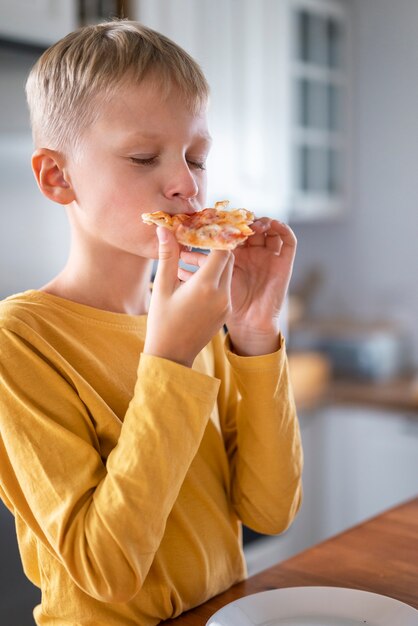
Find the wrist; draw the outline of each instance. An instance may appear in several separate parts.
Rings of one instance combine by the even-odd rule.
[[[145,343],[143,353],[148,355],[153,356],[167,360],[171,361],[180,365],[191,368],[194,360],[190,355],[182,354],[177,350],[173,351],[168,349],[165,347]]]
[[[279,331],[274,329],[275,330],[269,332],[263,331],[259,332],[253,329],[247,332],[239,331],[228,328],[232,351],[239,356],[259,356],[273,353],[278,351],[281,346],[281,337]]]

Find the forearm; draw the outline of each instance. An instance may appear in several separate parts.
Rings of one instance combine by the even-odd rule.
[[[96,562],[96,572],[84,572],[83,559],[73,565],[82,585],[94,574],[93,592],[102,594],[108,585],[116,597],[118,590],[129,595],[138,591],[143,582],[164,534],[167,519],[177,498],[187,472],[199,446],[216,398],[217,381],[171,362],[165,363],[163,370],[159,368],[160,359],[143,355],[141,361],[135,394],[125,418],[118,444],[109,455],[106,465],[106,476],[94,494],[85,530],[74,537],[74,544],[78,542],[81,554],[91,551]],[[88,547],[89,529],[93,529],[93,543]],[[97,536],[97,529],[101,527],[102,538]],[[184,388],[188,390],[186,400]]]
[[[233,366],[240,399],[234,415],[235,433],[229,424],[230,447],[229,452],[232,477],[231,488],[233,503],[238,516],[247,525],[262,533],[275,533],[283,531],[293,519],[300,505],[301,497],[302,450],[299,426],[289,379],[285,347],[283,340],[280,351],[263,358],[256,357],[245,359],[230,354],[229,359]]]

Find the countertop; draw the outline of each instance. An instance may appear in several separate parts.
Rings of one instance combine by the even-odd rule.
[[[326,394],[324,400],[329,403],[348,404],[361,404],[394,410],[418,413],[418,374],[412,373],[405,376],[380,382],[364,382],[352,380],[331,380]]]
[[[204,626],[209,618],[218,610],[230,602],[247,595],[276,588],[313,585],[343,587],[359,589],[393,597],[418,609],[418,498],[414,498],[323,542],[236,585],[226,592],[175,619],[164,622],[165,626]]]
[[[333,378],[332,369],[328,360],[323,354],[314,351],[308,352],[289,352],[289,369],[298,410],[307,411],[332,404],[355,405],[365,405],[383,409],[418,413],[418,372],[411,372],[401,377],[379,381],[365,381],[347,378]]]

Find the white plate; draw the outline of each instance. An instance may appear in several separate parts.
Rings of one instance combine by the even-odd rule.
[[[309,586],[311,587],[301,587],[285,588],[253,594],[230,603],[215,613],[205,626],[403,626],[418,626],[418,611],[412,607],[392,598],[369,592],[345,588]]]

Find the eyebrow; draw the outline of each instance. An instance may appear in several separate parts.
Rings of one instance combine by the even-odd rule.
[[[161,134],[147,131],[141,131],[139,132],[134,132],[131,134],[127,135],[126,139],[129,141],[142,140],[140,139],[153,140],[161,138]],[[196,136],[197,139],[205,142],[210,145],[213,141],[212,136],[208,133],[198,133]]]

